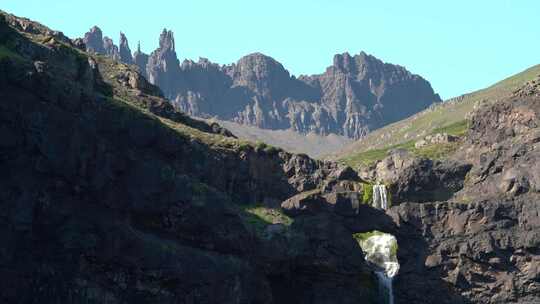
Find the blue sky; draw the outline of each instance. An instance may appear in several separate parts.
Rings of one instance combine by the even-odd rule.
[[[540,62],[540,0],[461,0],[445,1],[411,0],[377,1],[343,0],[274,0],[270,1],[228,0],[127,1],[111,0],[76,1],[72,0],[0,0],[0,9],[39,21],[72,37],[81,37],[92,25],[97,25],[117,43],[120,30],[126,33],[133,52],[139,39],[145,52],[149,52],[157,46],[159,34],[164,27],[174,30],[178,56],[196,60],[201,56],[222,64],[234,62],[244,55],[257,51],[271,56],[279,61],[294,75],[320,73],[332,63],[333,54],[347,51],[353,55],[363,50],[387,62],[399,64],[428,79],[444,99],[481,88]]]

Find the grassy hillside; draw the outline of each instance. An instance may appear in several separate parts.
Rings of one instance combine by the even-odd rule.
[[[369,134],[364,138],[348,146],[331,158],[340,160],[352,166],[369,163],[383,158],[388,150],[399,147],[408,149],[416,153],[422,154],[424,152],[414,150],[414,142],[430,134],[445,132],[455,135],[461,135],[466,133],[468,116],[480,102],[495,102],[508,95],[525,83],[540,75],[540,65],[537,65],[486,88],[478,91],[445,101],[410,117],[377,130]],[[446,149],[450,147],[439,147],[434,150]]]

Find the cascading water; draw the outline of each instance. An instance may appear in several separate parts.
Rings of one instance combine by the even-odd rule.
[[[373,199],[372,206],[376,208],[381,208],[379,209],[387,210],[389,207],[387,196],[387,192],[386,187],[385,185],[377,184],[378,185],[373,185]]]
[[[359,243],[365,253],[365,259],[371,263],[379,267],[381,270],[375,272],[378,278],[380,294],[383,295],[384,303],[394,304],[392,284],[393,277],[399,272],[399,264],[397,260],[397,241],[395,237],[390,234],[387,234],[378,232]]]
[[[399,264],[397,258],[397,240],[393,235],[379,232],[371,232],[367,238],[359,243],[364,252],[366,260],[375,265],[381,270],[375,272],[378,278],[380,294],[383,295],[383,303],[392,304],[394,303],[392,283],[393,277],[399,272]],[[381,184],[373,185],[373,190],[372,207],[387,210],[390,206],[387,194],[386,186]]]

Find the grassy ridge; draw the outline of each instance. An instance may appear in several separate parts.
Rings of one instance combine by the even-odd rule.
[[[332,157],[350,164],[368,163],[381,158],[388,150],[402,147],[409,148],[416,141],[427,135],[442,132],[459,136],[464,134],[467,128],[467,118],[480,102],[495,102],[507,96],[527,82],[540,75],[540,65],[536,65],[520,73],[503,80],[487,88],[443,102],[410,117],[377,130],[369,134],[364,138],[348,146]]]

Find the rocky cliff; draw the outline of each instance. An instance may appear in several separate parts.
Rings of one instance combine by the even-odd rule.
[[[7,303],[370,303],[377,303],[376,277],[364,261],[362,251],[352,236],[353,230],[331,215],[308,215],[292,219],[281,213],[279,203],[292,195],[340,182],[356,184],[360,181],[352,170],[260,144],[256,145],[236,139],[227,130],[192,119],[176,111],[156,87],[146,81],[136,68],[85,51],[85,46],[37,23],[0,12],[0,38],[2,50],[0,58],[0,157],[0,239],[0,276],[0,300]],[[165,58],[172,49],[164,41],[160,54]],[[382,229],[375,223],[362,229]],[[351,220],[363,222],[362,216],[353,216]]]
[[[540,245],[540,202],[537,197],[523,198],[515,200],[492,200],[488,202],[460,203],[436,203],[418,204],[410,203],[402,204],[388,212],[399,226],[397,237],[399,245],[398,256],[401,268],[395,282],[396,303],[538,303],[540,299],[540,253],[538,249]]]
[[[177,108],[191,115],[206,118],[211,117],[266,129],[281,130],[289,129],[301,133],[336,134],[356,139],[375,129],[413,114],[440,100],[439,96],[434,93],[429,83],[420,76],[412,74],[403,67],[382,62],[373,56],[362,53],[352,56],[347,53],[336,55],[332,66],[328,67],[324,74],[296,77],[290,74],[281,64],[270,57],[259,53],[247,55],[234,64],[223,66],[216,65],[203,58],[196,62],[188,60],[179,65],[172,31],[164,30],[159,39],[159,48],[147,57],[139,51],[134,61],[144,71],[150,82],[160,87]],[[97,30],[94,27],[86,36],[90,35]],[[92,45],[88,45],[89,51],[96,48]]]
[[[538,165],[540,154],[540,74],[539,78],[526,84],[511,96],[497,102],[489,100],[479,106],[471,118],[470,127],[458,150],[446,159],[438,160],[420,159],[396,150],[388,157],[366,172],[363,177],[377,179],[389,183],[396,206],[387,212],[397,225],[396,234],[399,245],[398,257],[401,265],[400,272],[395,281],[396,303],[540,303],[540,182]]]

